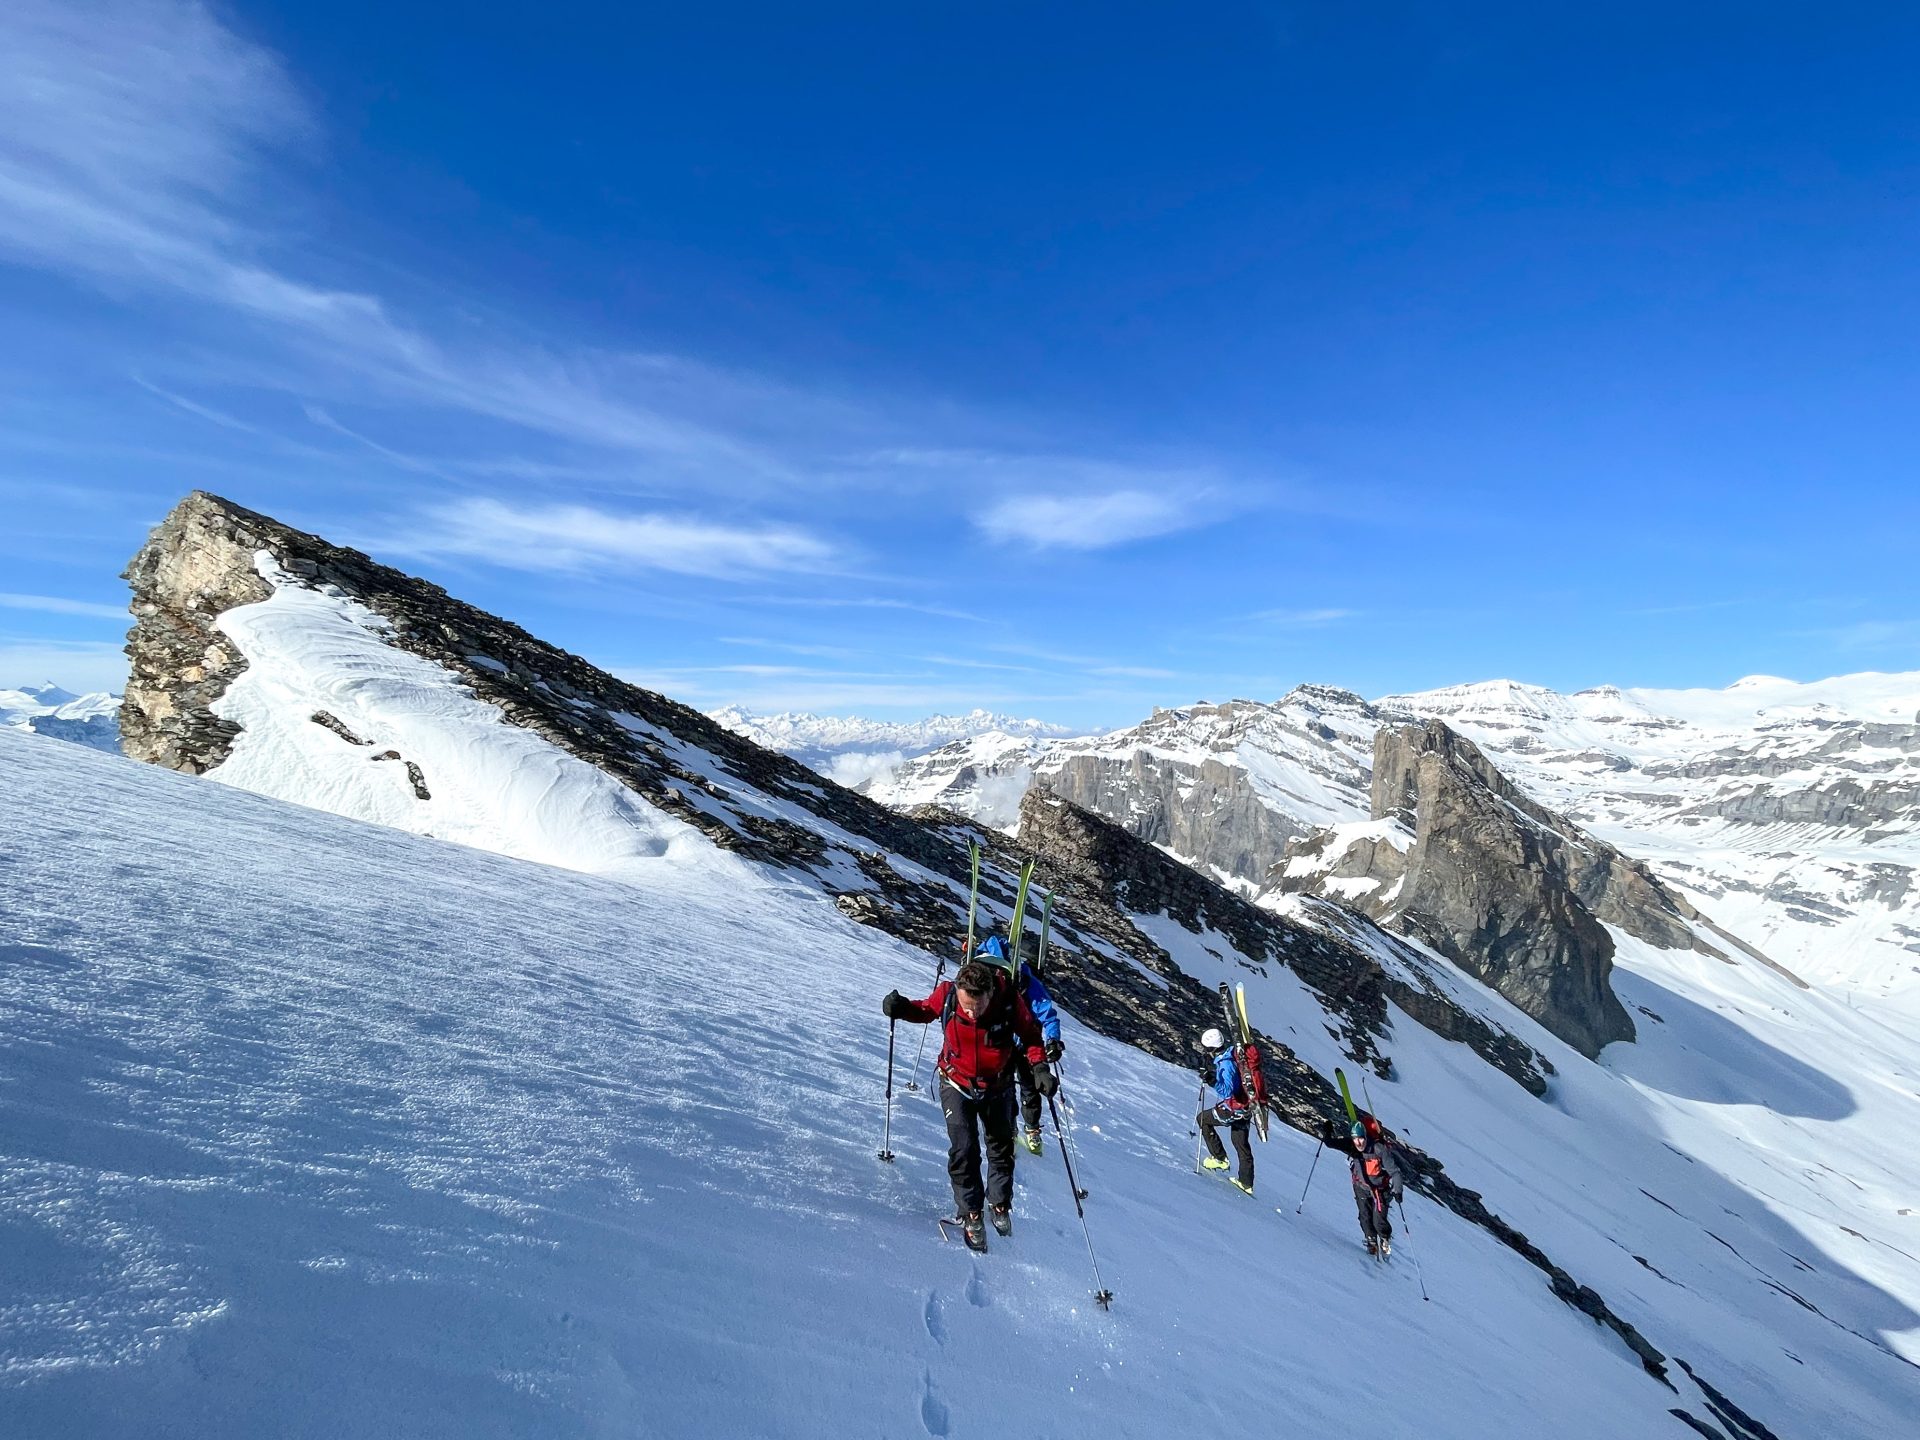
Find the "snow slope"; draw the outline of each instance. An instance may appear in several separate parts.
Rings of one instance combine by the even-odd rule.
[[[980,1259],[939,1240],[930,1219],[946,1202],[940,1123],[924,1096],[896,1105],[893,1166],[876,1162],[886,1041],[877,994],[925,985],[926,956],[842,919],[820,895],[707,852],[675,851],[634,883],[550,868],[341,818],[7,731],[0,742],[0,869],[7,879],[0,1061],[0,1433],[24,1435],[367,1436],[1156,1436],[1235,1423],[1284,1405],[1296,1436],[1349,1436],[1357,1381],[1373,1387],[1370,1433],[1457,1437],[1552,1432],[1561,1436],[1684,1435],[1669,1394],[1505,1248],[1416,1198],[1404,1257],[1381,1272],[1357,1253],[1342,1185],[1324,1173],[1305,1216],[1292,1218],[1290,1194],[1312,1148],[1288,1132],[1262,1151],[1263,1190],[1287,1200],[1285,1219],[1190,1170],[1191,1076],[1070,1025],[1068,1071],[1093,1231],[1114,1309],[1092,1308],[1086,1251],[1053,1154],[1021,1165],[1017,1235]],[[1885,1434],[1890,1395],[1879,1389],[1833,1409],[1831,1434]],[[1413,1253],[1435,1299],[1420,1303]]]

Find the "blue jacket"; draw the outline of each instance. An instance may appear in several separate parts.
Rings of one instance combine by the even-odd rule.
[[[1245,1102],[1238,1069],[1232,1050],[1228,1048],[1223,1050],[1213,1058],[1214,1074],[1213,1089],[1215,1104],[1232,1104],[1237,1108],[1244,1108]]]
[[[1028,1005],[1040,1027],[1045,1041],[1052,1042],[1060,1039],[1062,1029],[1059,1015],[1044,985],[1026,962],[1022,961],[1019,966],[1017,978]],[[975,958],[1002,966],[1009,964],[1006,946],[998,936],[990,936],[976,948]]]
[[[1019,973],[1024,995],[1046,1041],[1053,1042],[1060,1039],[1062,1027],[1058,1013],[1044,985],[1030,967],[1023,960]]]

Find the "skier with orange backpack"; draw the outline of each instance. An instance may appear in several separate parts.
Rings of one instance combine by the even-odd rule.
[[[1324,1125],[1320,1139],[1328,1148],[1339,1150],[1348,1157],[1353,1191],[1367,1253],[1384,1259],[1391,1254],[1392,1226],[1388,1207],[1403,1197],[1404,1177],[1377,1120],[1370,1114],[1359,1112],[1344,1136],[1330,1123]]]

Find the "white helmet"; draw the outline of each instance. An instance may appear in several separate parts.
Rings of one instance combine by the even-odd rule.
[[[1215,1051],[1226,1048],[1228,1042],[1222,1032],[1217,1028],[1208,1028],[1201,1037],[1201,1046],[1210,1051]]]

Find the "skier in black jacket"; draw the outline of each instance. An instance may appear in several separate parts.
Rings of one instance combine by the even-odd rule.
[[[1329,1123],[1322,1128],[1322,1143],[1347,1155],[1354,1197],[1367,1252],[1384,1256],[1390,1253],[1392,1228],[1388,1206],[1401,1199],[1404,1189],[1403,1173],[1386,1140],[1372,1138],[1366,1125],[1357,1119],[1343,1136]]]

